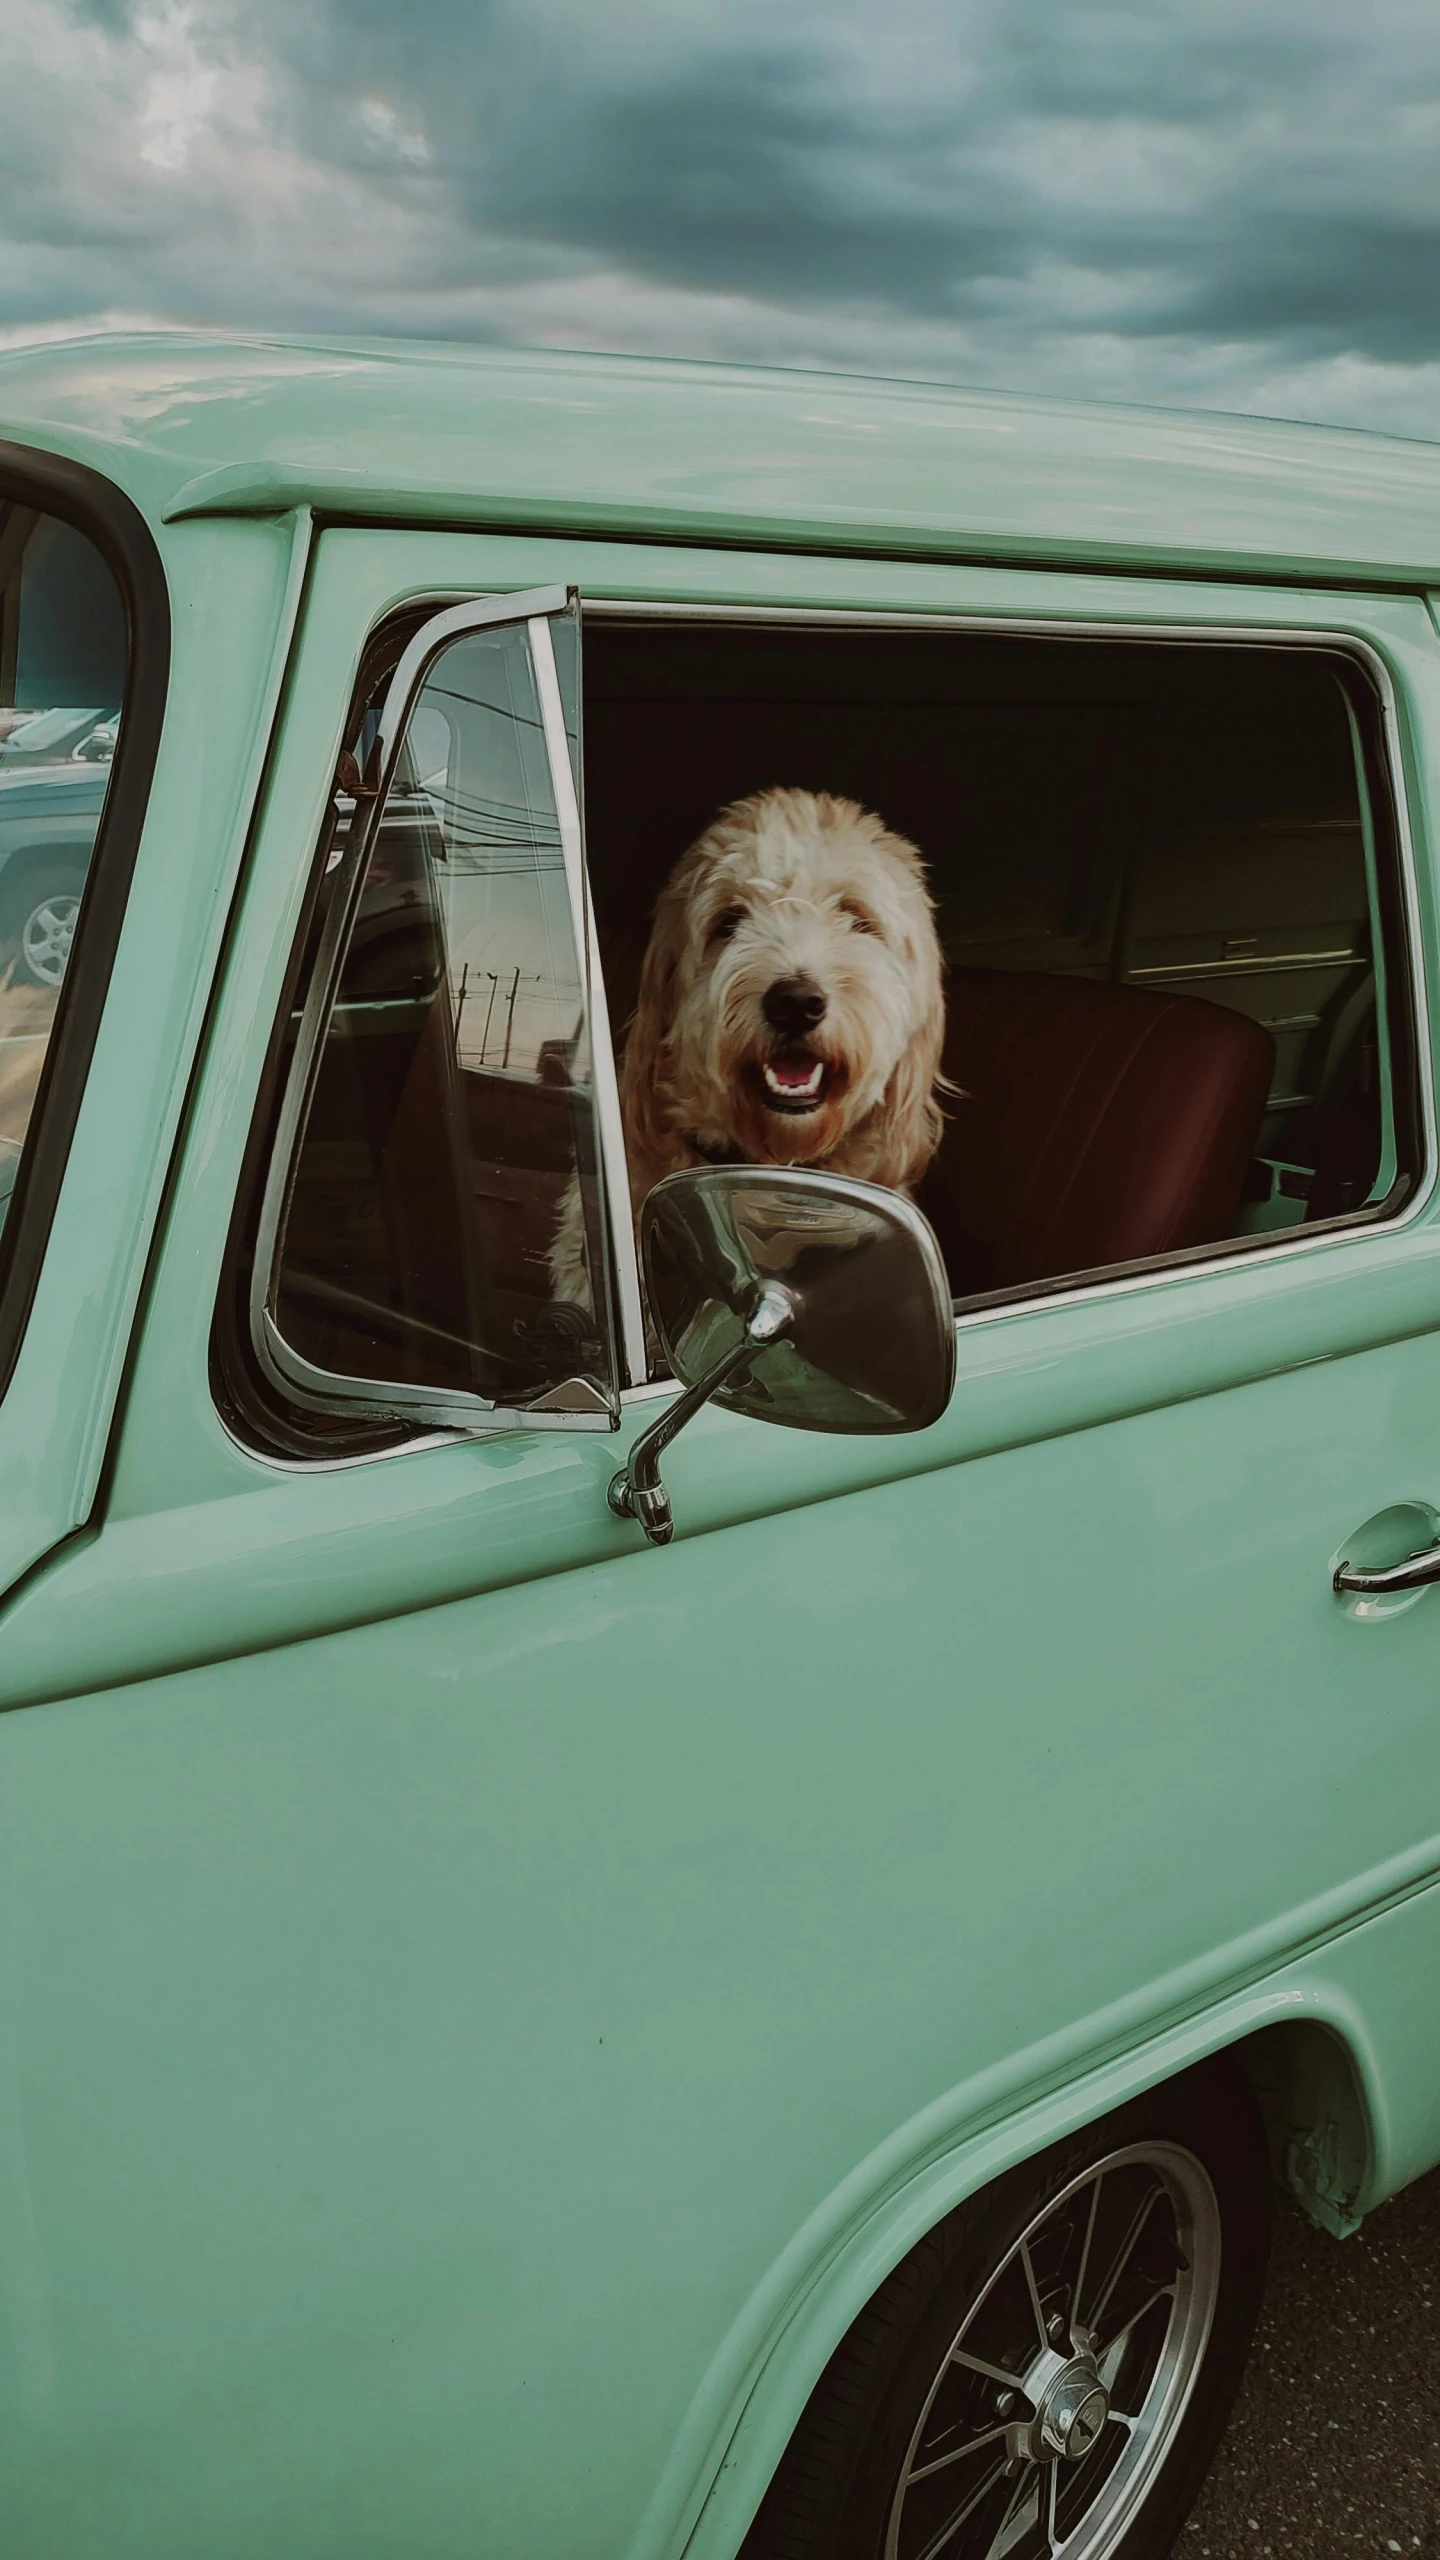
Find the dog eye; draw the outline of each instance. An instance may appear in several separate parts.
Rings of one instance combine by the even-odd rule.
[[[712,925],[708,937],[710,941],[725,941],[731,938],[744,917],[745,911],[742,907],[732,906],[721,913]]]
[[[840,909],[847,917],[856,931],[880,937],[880,929],[874,918],[858,904],[850,900],[842,900]]]

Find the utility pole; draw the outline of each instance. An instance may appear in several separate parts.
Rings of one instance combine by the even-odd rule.
[[[480,1065],[484,1065],[492,1015],[498,987],[498,973],[491,971],[487,971],[491,989],[480,1046]]]
[[[521,973],[518,964],[513,972],[512,985],[508,1001],[504,1044],[501,1065],[503,1070],[509,1069],[513,1020]]]

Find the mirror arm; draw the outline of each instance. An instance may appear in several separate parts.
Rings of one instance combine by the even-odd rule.
[[[763,1288],[741,1338],[708,1373],[678,1397],[632,1447],[626,1467],[615,1475],[608,1488],[609,1507],[620,1517],[637,1519],[651,1544],[668,1544],[673,1534],[673,1517],[669,1497],[659,1475],[659,1462],[670,1443],[749,1354],[781,1337],[791,1327],[797,1304],[791,1292],[775,1282]]]

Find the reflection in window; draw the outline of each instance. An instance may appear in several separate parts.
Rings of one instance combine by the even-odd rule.
[[[319,1372],[525,1406],[578,1376],[609,1385],[599,1330],[578,1308],[554,1305],[547,1261],[563,1203],[578,1190],[594,1245],[595,1144],[583,981],[528,631],[521,624],[465,633],[438,657],[412,713],[392,786],[371,830],[359,882],[342,856],[355,820],[345,803],[327,875],[326,898],[352,901],[345,947],[283,1225],[271,1304],[283,1342]]]
[[[0,500],[0,1214],[8,1206],[72,943],[116,744],[126,662],[123,606],[111,574],[94,546],[71,525],[16,503]]]

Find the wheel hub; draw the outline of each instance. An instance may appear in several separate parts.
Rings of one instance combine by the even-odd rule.
[[[1110,2417],[1110,2398],[1093,2353],[1086,2347],[1072,2350],[1048,2350],[1039,2357],[1024,2378],[1024,2393],[1034,2414],[1007,2429],[1007,2450],[1012,2461],[1033,2463],[1080,2462],[1092,2451]]]
[[[1081,2460],[1092,2449],[1109,2417],[1109,2397],[1092,2361],[1081,2355],[1057,2375],[1044,2394],[1036,2419],[1042,2444],[1051,2455],[1070,2461]]]

